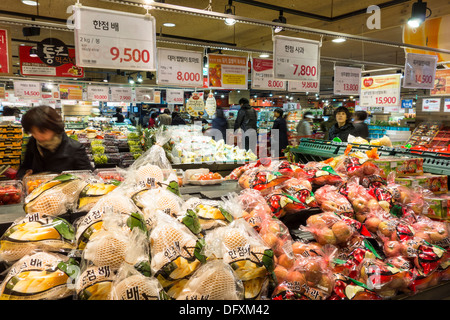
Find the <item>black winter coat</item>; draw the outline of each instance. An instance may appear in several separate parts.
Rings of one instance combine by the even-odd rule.
[[[249,105],[243,105],[238,112],[236,120],[234,124],[234,130],[238,130],[240,127],[243,131],[247,131],[248,129],[252,129],[257,130],[257,115],[256,110],[255,110]]]
[[[343,126],[339,128],[338,123],[336,123],[330,128],[329,133],[328,139],[332,141],[335,137],[339,137],[342,141],[343,142],[347,142],[349,134],[355,135],[354,134],[355,128],[352,123],[348,123]]]
[[[24,160],[19,169],[16,177],[21,180],[27,170],[31,169],[34,174],[45,172],[60,173],[63,171],[76,170],[94,170],[88,157],[84,146],[77,141],[68,137],[66,133],[63,133],[61,144],[54,153],[42,148],[44,156],[41,156],[38,149],[36,140],[32,137],[30,137],[26,150]]]
[[[272,129],[278,129],[279,131],[279,149],[280,151],[284,149],[288,146],[288,141],[287,124],[285,119],[281,117],[279,117],[274,121]]]

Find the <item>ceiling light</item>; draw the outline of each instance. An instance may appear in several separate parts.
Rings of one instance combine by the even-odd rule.
[[[287,22],[286,18],[283,15],[283,11],[280,11],[280,14],[278,18],[273,20],[272,22],[286,24]],[[274,27],[274,32],[277,33],[278,33],[284,30],[285,29],[281,26],[278,26]]]
[[[174,23],[164,23],[163,26],[168,27],[174,27],[177,25]]]
[[[38,2],[33,0],[22,0],[22,3],[26,5],[33,6],[37,6],[38,4]]]
[[[134,84],[135,82],[133,78],[130,76],[132,75],[128,76],[128,80],[129,84]]]
[[[418,0],[418,2],[414,3],[413,2],[412,9],[411,17],[407,22],[410,27],[414,28],[418,28],[425,20],[427,18],[432,15],[431,14],[431,10],[427,7],[427,2],[422,2],[422,0]],[[427,11],[428,9],[430,12],[429,16],[426,15]]]
[[[345,42],[346,40],[345,38],[339,37],[340,38],[336,38],[332,40],[332,42],[339,43]]]
[[[268,58],[269,56],[269,54],[260,54],[259,57],[262,58]]]
[[[108,74],[106,74],[106,76],[103,80],[103,82],[109,82],[110,78],[110,75]]]
[[[229,0],[228,5],[225,6],[225,14],[234,15],[234,8],[235,8],[232,4],[232,0]],[[225,24],[231,26],[235,24],[236,22],[237,21],[233,18],[226,18],[225,20]]]
[[[38,57],[37,51],[38,50],[34,47],[30,49],[29,56],[32,57]]]
[[[141,83],[143,82],[143,78],[141,74],[139,72],[137,75],[137,81]]]

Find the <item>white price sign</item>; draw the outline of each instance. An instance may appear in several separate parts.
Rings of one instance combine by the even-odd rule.
[[[277,91],[286,91],[286,81],[280,80],[275,80],[273,73],[273,60],[265,59],[253,58],[252,61],[251,85],[253,89],[257,89]]]
[[[401,92],[401,74],[393,74],[391,75],[382,75],[378,76],[362,77],[361,80],[360,105],[363,107],[397,107],[401,106],[400,92]]]
[[[101,101],[105,102],[109,101],[109,87],[105,86],[88,86],[87,89],[88,100],[91,101]]]
[[[450,99],[446,98],[445,100],[444,98],[444,112],[450,112]]]
[[[281,36],[274,36],[274,79],[291,80],[298,80],[319,81],[319,71],[320,45],[319,41],[297,38]]]
[[[14,93],[15,97],[20,98],[29,98],[40,99],[41,97],[41,83],[39,82],[27,81],[14,81]]]
[[[155,94],[154,89],[142,87],[137,87],[136,89],[135,87],[136,102],[153,102]]]
[[[184,102],[184,90],[175,90],[170,89],[166,90],[166,102],[169,104],[183,104]]]
[[[316,93],[320,92],[320,82],[318,81],[309,81],[306,80],[302,81],[288,81],[288,91],[293,92],[307,92]]]
[[[404,73],[403,84],[403,88],[434,89],[437,61],[437,56],[423,54],[407,53]]]
[[[439,112],[440,110],[441,98],[434,98],[430,99],[423,99],[422,110],[422,111],[427,112]]]
[[[359,95],[360,90],[361,76],[361,68],[354,68],[348,67],[336,66],[334,72],[334,95]]]
[[[125,102],[129,103],[132,102],[132,92],[131,87],[112,87],[110,88],[111,92],[111,99],[109,100],[116,102]]]
[[[158,48],[158,63],[157,80],[158,84],[173,85],[188,87],[203,87],[203,55],[201,52],[197,52],[171,49]]]
[[[156,44],[155,19],[149,15],[141,15],[128,13],[82,6],[78,7],[74,6],[75,14],[75,35],[76,65],[84,67],[118,69],[146,71],[156,71]]]

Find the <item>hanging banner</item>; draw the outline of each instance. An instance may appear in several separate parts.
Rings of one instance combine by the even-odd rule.
[[[403,85],[404,88],[429,89],[433,89],[437,63],[437,56],[423,54],[407,53],[404,72]]]
[[[348,67],[336,66],[334,69],[334,95],[360,95],[361,72],[361,68],[354,68]]]
[[[149,15],[141,15],[128,13],[82,6],[80,7],[74,6],[75,28],[75,38],[76,60],[78,66],[95,68],[116,69],[147,71],[156,71],[156,45],[155,18]]]
[[[302,81],[300,80],[315,81],[319,81],[319,75],[320,44],[319,41],[282,36],[274,36],[274,50],[274,78],[276,79]]]
[[[105,86],[95,86],[89,85],[87,88],[87,97],[89,101],[97,101],[108,102],[109,100],[109,87]]]
[[[158,84],[171,85],[175,85],[185,87],[203,87],[203,56],[202,52],[187,51],[174,49],[158,48],[158,59],[157,82]]]
[[[442,70],[437,70],[436,72],[434,84],[435,82],[435,84],[433,88],[430,92],[431,95],[450,95],[450,71],[449,69],[446,69]]]
[[[40,99],[41,97],[41,84],[40,82],[28,81],[14,81],[14,93],[15,97],[20,98],[25,98]]]
[[[209,73],[208,71],[209,88],[234,89],[248,89],[248,71],[247,58],[234,56],[216,55],[209,54],[208,59]]]
[[[265,59],[253,58],[252,61],[251,84],[252,89],[268,90],[275,91],[286,91],[286,81],[280,80],[275,80],[273,73],[273,60],[269,59]]]
[[[170,89],[166,90],[166,100],[167,104],[183,104],[184,102],[184,90],[181,90]]]
[[[205,104],[203,98],[203,93],[195,92],[193,92],[191,97],[188,100],[186,104],[186,110],[188,114],[194,117],[197,117],[201,115],[204,115],[205,111]]]
[[[444,101],[444,112],[450,112],[450,100],[449,98],[445,98]]]
[[[136,95],[135,101],[138,102],[153,102],[154,100],[154,96],[155,94],[154,89],[150,88],[142,87],[136,87],[135,90],[135,97]]]
[[[208,95],[207,100],[206,98],[205,109],[206,113],[210,116],[212,116],[216,113],[217,103],[215,98],[213,92],[210,92]]]
[[[401,92],[401,74],[393,74],[391,75],[385,75],[366,77],[361,77],[361,82],[360,105],[369,107],[397,107],[401,106],[400,92]]]
[[[435,98],[431,99],[423,99],[422,107],[422,111],[427,112],[438,112],[440,111],[440,107],[441,99],[439,98]]]
[[[8,30],[4,29],[0,29],[0,75],[3,74],[3,75],[12,73],[12,56],[10,48],[11,48],[10,41],[8,33]]]
[[[60,99],[65,100],[83,100],[83,87],[80,85],[70,85],[60,84],[59,87],[59,91]]]
[[[131,87],[110,87],[111,96],[110,101],[115,102],[128,102],[128,103],[132,101],[132,91]]]

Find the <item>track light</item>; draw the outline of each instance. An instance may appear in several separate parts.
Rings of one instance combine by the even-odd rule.
[[[425,20],[427,18],[432,15],[431,14],[431,10],[427,7],[427,2],[422,2],[422,0],[418,0],[418,2],[414,3],[413,2],[412,9],[411,17],[408,21],[408,25],[413,28],[418,28]],[[427,9],[430,13],[427,17]]]
[[[30,49],[29,56],[32,57],[38,57],[37,50],[35,47],[33,47]]]
[[[332,42],[337,43],[341,43],[346,41],[346,39],[341,37],[337,38],[336,38],[332,40]]]
[[[129,84],[134,84],[135,82],[131,75],[130,76],[129,74],[128,79]]]
[[[143,78],[141,74],[139,72],[137,75],[137,80],[140,84],[141,83],[143,82]]]
[[[110,75],[108,74],[105,75],[107,76],[103,79],[103,83],[104,82],[106,83],[110,81]]]
[[[283,15],[283,11],[280,11],[280,14],[278,18],[273,20],[272,22],[286,24],[287,22],[286,18]],[[278,26],[274,27],[274,32],[277,33],[278,33],[284,30],[285,29],[281,26]]]
[[[234,7],[235,8],[232,4],[232,0],[229,0],[228,5],[225,6],[225,14],[234,15],[235,13]],[[236,20],[232,18],[226,18],[225,20],[225,24],[231,26],[235,24],[236,22]]]

